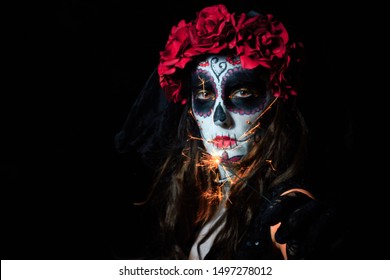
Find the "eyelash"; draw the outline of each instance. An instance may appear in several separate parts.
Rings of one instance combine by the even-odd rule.
[[[231,94],[229,96],[230,99],[235,98],[247,98],[253,95],[254,97],[258,96],[258,93],[256,91],[246,88],[241,88],[236,90]],[[244,96],[236,96],[236,95],[244,93],[246,95]]]
[[[215,94],[213,92],[204,90],[200,90],[196,92],[195,97],[196,99],[200,99],[205,100],[210,99],[214,100],[215,98]]]
[[[257,97],[258,95],[259,94],[255,91],[251,89],[245,88],[241,88],[236,90],[231,94],[229,96],[230,99],[237,98],[247,98],[251,96],[253,96]],[[195,93],[195,97],[196,99],[205,100],[215,100],[215,95],[212,91],[204,90],[200,90]],[[246,95],[244,96],[236,96],[240,94],[242,95]]]

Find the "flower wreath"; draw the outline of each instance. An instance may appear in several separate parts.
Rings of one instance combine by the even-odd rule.
[[[251,17],[244,13],[238,15],[229,13],[225,5],[219,4],[207,7],[197,13],[196,19],[191,22],[180,21],[177,26],[173,26],[164,50],[160,52],[160,62],[158,66],[158,72],[161,86],[169,101],[185,103],[188,101],[180,94],[182,87],[182,81],[177,74],[178,70],[183,68],[198,55],[207,54],[217,54],[223,51],[229,51],[240,58],[242,67],[246,69],[252,69],[258,66],[262,66],[270,70],[270,82],[275,96],[287,99],[289,95],[296,95],[296,91],[287,83],[284,74],[291,60],[290,50],[296,47],[296,43],[289,43],[289,35],[283,24],[270,14],[265,15],[257,14]]]

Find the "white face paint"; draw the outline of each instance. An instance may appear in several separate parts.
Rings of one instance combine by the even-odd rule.
[[[220,157],[221,161],[237,162],[250,150],[256,138],[255,131],[250,132],[253,125],[270,103],[272,96],[267,89],[268,77],[264,70],[248,70],[241,67],[239,58],[234,58],[214,55],[209,57],[204,61],[199,63],[192,76],[192,109],[196,120],[199,126],[201,135],[207,151],[211,155]]]

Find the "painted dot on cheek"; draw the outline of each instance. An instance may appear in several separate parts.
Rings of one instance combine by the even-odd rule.
[[[247,120],[246,122],[248,125],[251,124],[251,121]]]

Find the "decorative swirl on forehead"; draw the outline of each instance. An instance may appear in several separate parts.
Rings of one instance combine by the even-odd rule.
[[[226,71],[227,67],[227,63],[228,62],[224,61],[219,62],[219,58],[218,57],[214,57],[210,59],[211,64],[211,68],[213,72],[216,76],[219,82],[220,78],[219,77]]]

